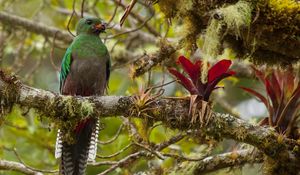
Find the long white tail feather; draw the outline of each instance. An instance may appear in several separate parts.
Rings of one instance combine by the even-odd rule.
[[[97,145],[99,130],[99,119],[96,124],[96,126],[91,136],[89,149],[88,154],[88,161],[92,161],[93,162],[95,160],[97,152]],[[58,130],[57,135],[56,143],[55,148],[55,158],[60,158],[62,154],[62,147],[63,147],[61,138],[61,134],[60,130]]]
[[[60,158],[62,154],[62,142],[60,134],[61,134],[60,131],[61,130],[58,130],[57,135],[55,149],[55,158]]]
[[[96,126],[94,131],[93,132],[91,136],[90,144],[88,154],[88,161],[92,161],[93,162],[95,160],[97,151],[97,143],[98,139],[99,127],[99,120],[97,120]]]

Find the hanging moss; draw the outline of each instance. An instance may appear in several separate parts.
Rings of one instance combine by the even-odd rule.
[[[212,19],[209,26],[207,27],[205,36],[204,40],[203,49],[204,55],[203,53],[204,58],[213,58],[220,54],[222,34],[222,23],[219,21],[215,19]]]
[[[194,53],[195,52],[197,48],[197,43],[196,45],[197,39],[201,33],[202,32],[203,24],[201,20],[197,14],[193,11],[185,11],[183,21],[183,26],[184,26],[181,32],[182,34],[183,39],[181,45],[185,50],[185,55],[189,55]]]
[[[218,9],[215,14],[213,19],[210,22],[209,26],[207,27],[204,41],[203,48],[204,55],[207,59],[211,57],[213,58],[220,54],[221,49],[221,45],[223,37],[229,32],[234,33],[237,38],[242,37],[242,30],[250,27],[252,13],[251,15],[252,9],[253,4],[249,2],[245,1],[240,1],[233,5],[230,5],[226,7]]]
[[[17,102],[19,98],[19,91],[20,83],[15,76],[7,76],[4,72],[0,70],[0,77],[2,82],[3,80],[6,84],[7,82],[7,86],[3,86],[0,92],[0,127],[4,120],[5,120],[4,116],[10,112],[11,112],[13,106],[15,102]]]
[[[204,31],[206,32],[203,47],[204,57],[209,58],[214,58],[222,53],[223,49],[229,46],[237,53],[239,58],[248,59],[256,63],[281,64],[291,63],[300,59],[300,39],[300,3],[294,0],[230,0],[220,1],[214,0],[210,1],[204,0],[186,1],[180,0],[175,2],[168,0],[159,0],[158,4],[161,10],[169,20],[174,18],[178,19],[179,24],[183,25],[183,29],[179,31],[180,35],[184,38],[180,44],[187,54],[193,54],[197,47],[196,42]]]

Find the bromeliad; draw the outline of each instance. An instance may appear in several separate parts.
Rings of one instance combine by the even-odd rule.
[[[94,18],[82,18],[77,24],[76,29],[77,35],[66,51],[61,64],[60,81],[60,92],[64,95],[81,96],[104,95],[107,87],[110,74],[110,57],[107,49],[99,37],[99,34],[105,31],[105,24],[100,19]],[[98,120],[92,117],[90,117],[78,123],[77,124],[72,132],[74,133],[74,143],[70,143],[62,139],[65,133],[59,131],[58,133],[55,153],[55,157],[57,158],[61,157],[60,173],[66,175],[80,175],[85,174],[86,165],[88,160],[94,160],[96,156],[98,129]]]
[[[207,81],[206,82],[202,82],[201,80],[201,76],[203,63],[202,61],[198,60],[194,63],[193,63],[188,59],[181,55],[178,59],[178,63],[182,66],[184,71],[188,74],[188,77],[173,68],[169,68],[169,72],[175,76],[178,80],[180,84],[181,84],[189,91],[191,95],[197,95],[200,100],[209,101],[209,98],[213,90],[218,89],[217,85],[219,82],[227,77],[231,76],[235,73],[233,71],[229,70],[230,65],[232,64],[230,60],[226,60],[224,59],[218,62],[209,69],[206,77]]]
[[[261,121],[261,125],[269,125],[275,127],[277,131],[285,134],[289,137],[293,137],[294,132],[297,128],[295,121],[299,118],[299,114],[298,110],[300,106],[300,85],[299,78],[294,75],[292,68],[287,70],[275,69],[271,69],[269,73],[265,73],[269,71],[262,72],[254,67],[252,67],[256,75],[262,83],[263,82],[267,93],[267,97],[256,91],[252,89],[244,87],[240,87],[244,90],[260,99],[266,107],[269,113],[269,117],[265,118]]]
[[[232,76],[235,72],[228,70],[231,64],[231,60],[222,60],[218,62],[209,69],[205,78],[206,82],[201,81],[201,76],[204,70],[203,69],[203,61],[197,60],[194,64],[188,59],[181,55],[178,59],[178,64],[182,65],[184,72],[188,73],[188,77],[173,68],[169,68],[169,72],[176,77],[179,82],[183,87],[189,91],[191,95],[190,99],[190,103],[189,116],[191,116],[191,123],[195,123],[196,121],[200,121],[201,126],[208,123],[211,115],[211,111],[209,103],[209,98],[213,90],[218,89],[217,85],[219,82],[227,77]],[[198,115],[196,114],[198,110]]]

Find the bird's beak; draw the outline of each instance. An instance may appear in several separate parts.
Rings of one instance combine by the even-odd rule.
[[[101,24],[96,24],[94,27],[95,29],[101,31],[105,31],[106,27],[106,23],[99,23]]]

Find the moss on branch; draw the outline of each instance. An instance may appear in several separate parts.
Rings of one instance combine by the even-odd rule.
[[[250,149],[248,150],[242,150],[225,153],[211,156],[207,157],[200,161],[196,162],[184,162],[182,163],[177,167],[173,170],[173,174],[203,174],[216,171],[217,170],[225,168],[237,167],[242,166],[247,163],[251,164],[256,163],[262,163],[264,158],[262,153],[258,151],[252,150],[254,149]]]
[[[215,139],[231,138],[237,141],[250,144],[262,151],[271,158],[275,158],[281,155],[281,153],[288,150],[297,155],[297,142],[291,142],[285,138],[278,139],[279,136],[273,128],[266,128],[250,124],[242,120],[236,118],[229,115],[217,113],[212,111],[210,117],[205,119],[203,125],[203,120],[200,107],[199,111],[195,113],[197,117],[189,115],[189,98],[165,98],[159,97],[152,100],[148,107],[149,110],[145,110],[141,116],[151,116],[151,120],[163,122],[167,127],[183,130],[193,129],[203,135],[211,137]],[[47,91],[26,86],[19,83],[17,87],[15,98],[10,98],[9,104],[17,104],[29,108],[33,108],[62,127],[70,128],[74,128],[74,124],[80,120],[90,116],[95,117],[101,117],[121,115],[128,117],[133,112],[127,109],[134,109],[135,104],[132,96],[125,97],[110,96],[94,97],[73,97],[60,95]],[[3,90],[12,85],[7,81],[7,78],[0,78],[0,96],[7,99]],[[2,105],[0,107],[6,107]]]
[[[201,34],[206,32],[206,41],[203,46],[198,44],[206,53],[206,56],[213,57],[220,54],[229,43],[240,58],[249,58],[256,63],[281,64],[288,64],[300,60],[300,42],[299,38],[300,34],[300,4],[294,0],[257,0],[253,1],[247,0],[227,0],[217,1],[197,0],[187,3],[183,0],[175,2],[167,0],[163,0],[158,3],[161,9],[165,14],[167,18],[171,19],[176,17],[183,21],[184,30],[182,32],[185,38],[184,43],[189,49],[193,49],[197,39],[201,39]],[[227,40],[228,36],[232,40]]]

